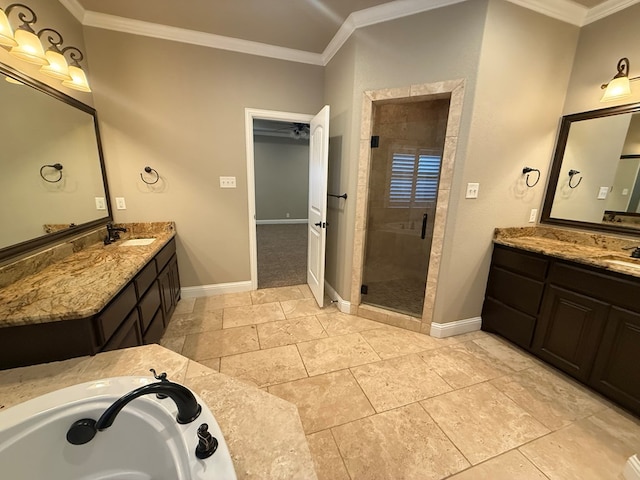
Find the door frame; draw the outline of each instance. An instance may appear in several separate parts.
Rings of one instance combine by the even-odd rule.
[[[430,334],[443,247],[447,213],[453,176],[453,172],[464,98],[465,84],[464,78],[439,82],[376,90],[364,91],[362,98],[362,112],[360,136],[361,140],[358,163],[358,194],[356,198],[350,302],[352,314],[358,314],[362,299],[360,291],[363,278],[364,256],[366,245],[368,200],[369,196],[369,181],[371,154],[370,142],[373,126],[373,102],[384,100],[420,101],[441,98],[450,98],[450,103],[438,191],[436,211],[423,308],[422,318],[416,318],[386,310],[382,321],[423,333]]]
[[[312,115],[288,112],[249,108],[245,108],[245,132],[247,167],[247,178],[249,229],[250,256],[251,286],[251,290],[257,290],[258,285],[257,244],[256,227],[255,180],[254,136],[253,131],[253,119],[281,121],[288,122],[309,123],[315,117]]]

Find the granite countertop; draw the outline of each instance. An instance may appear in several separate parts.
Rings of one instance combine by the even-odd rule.
[[[539,227],[505,228],[495,229],[494,243],[517,248],[608,270],[640,278],[640,259],[630,258],[630,250],[622,250],[626,247],[640,246],[640,238],[588,233],[558,228],[537,226]],[[637,268],[617,263],[612,263],[608,260],[615,260],[638,266]]]
[[[100,312],[106,305],[175,235],[175,228],[172,222],[153,224],[127,224],[128,231],[121,235],[122,239],[109,245],[104,245],[102,241],[95,242],[39,270],[0,288],[0,327],[23,325],[87,318]],[[130,238],[145,238],[156,237],[154,242],[145,246],[121,246],[122,242]]]
[[[130,375],[150,376],[149,368],[154,368],[159,372],[166,372],[170,380],[183,384],[196,393],[211,410],[219,424],[229,448],[238,479],[243,480],[317,480],[313,464],[297,409],[294,405],[268,393],[210,369],[158,345],[148,345],[98,354],[92,357],[82,357],[64,361],[0,371],[0,408],[7,408],[44,394],[72,385],[105,378]]]

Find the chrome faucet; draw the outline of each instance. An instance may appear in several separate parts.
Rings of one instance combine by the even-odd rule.
[[[111,222],[106,225],[107,230],[107,234],[104,239],[104,245],[108,245],[112,243],[120,238],[119,232],[125,232],[128,230],[123,227],[115,227]]]
[[[92,419],[82,419],[75,422],[68,431],[66,437],[70,444],[81,445],[90,442],[98,431],[103,431],[111,426],[120,411],[131,401],[141,396],[149,394],[160,394],[165,395],[173,400],[178,410],[176,421],[180,424],[186,424],[195,420],[201,414],[201,408],[192,392],[182,385],[165,380],[159,382],[145,385],[126,394],[112,404],[100,417],[97,422]]]

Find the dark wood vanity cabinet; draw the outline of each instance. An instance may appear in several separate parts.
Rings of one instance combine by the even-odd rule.
[[[171,239],[108,304],[100,313],[91,317],[77,320],[68,320],[1,328],[0,333],[0,369],[4,369],[60,360],[86,355],[93,355],[99,352],[159,342],[180,297],[180,285],[176,253],[175,239]]]
[[[634,412],[640,415],[640,278],[633,277],[500,245],[495,245],[482,315],[483,330],[499,334]]]

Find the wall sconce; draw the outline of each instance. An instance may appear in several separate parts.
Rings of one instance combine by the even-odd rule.
[[[63,85],[73,89],[85,92],[91,92],[86,75],[79,63],[85,58],[81,51],[75,47],[69,46],[61,49],[64,41],[60,33],[50,28],[45,28],[36,33],[32,26],[37,22],[37,17],[34,11],[26,5],[16,3],[8,6],[4,11],[0,8],[0,45],[10,48],[10,54],[27,62],[42,66],[40,72],[51,77],[62,81]],[[15,9],[23,9],[17,13],[21,23],[14,34],[8,19],[9,14]],[[50,45],[46,53],[40,39],[44,33],[48,33],[47,38]],[[72,61],[70,66],[65,57],[67,50]]]
[[[630,67],[628,58],[624,57],[619,60],[617,66],[617,73],[609,83],[603,84],[601,85],[601,89],[606,89],[600,101],[603,102],[615,100],[631,95],[630,81],[640,79],[640,76],[629,78],[629,69]]]

